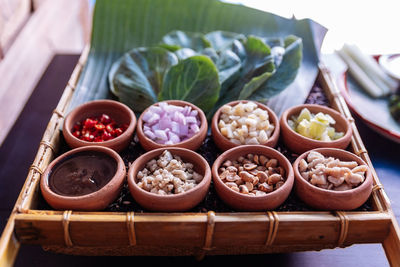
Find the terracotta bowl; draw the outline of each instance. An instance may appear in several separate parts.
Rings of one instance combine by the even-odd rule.
[[[129,107],[122,103],[112,100],[94,100],[86,103],[73,109],[67,116],[64,121],[63,128],[63,135],[67,143],[71,148],[75,148],[84,146],[97,145],[111,148],[118,152],[128,146],[132,138],[136,125],[136,118],[134,112]],[[92,116],[99,116],[104,113],[105,113],[111,117],[118,124],[129,124],[128,128],[119,136],[113,139],[102,142],[90,142],[81,140],[72,135],[71,130],[76,123]]]
[[[200,147],[206,136],[207,135],[208,125],[206,117],[203,111],[199,108],[193,104],[185,101],[179,100],[168,100],[166,101],[161,101],[167,103],[171,105],[182,106],[190,106],[194,110],[198,110],[198,116],[200,120],[200,131],[198,132],[190,138],[176,144],[170,145],[160,144],[155,142],[146,136],[143,131],[143,114],[151,107],[149,107],[144,111],[142,113],[138,120],[137,133],[138,138],[143,148],[147,151],[155,149],[162,148],[166,149],[172,147],[177,147],[186,148],[191,150],[195,150]],[[160,102],[153,104],[158,106]]]
[[[352,134],[352,130],[349,121],[342,115],[338,112],[330,108],[324,106],[312,104],[303,104],[290,108],[283,113],[280,119],[281,133],[284,144],[292,151],[299,154],[312,149],[325,147],[330,148],[334,148],[345,149],[350,143]],[[323,112],[325,114],[329,114],[337,123],[333,126],[337,132],[344,132],[344,136],[336,140],[327,142],[328,141],[321,141],[312,139],[301,135],[290,128],[288,121],[293,115],[297,116],[303,108],[307,108],[311,113],[316,114],[319,112]]]
[[[180,156],[184,162],[189,162],[194,164],[194,170],[203,176],[203,180],[193,188],[183,193],[172,195],[160,195],[148,192],[137,186],[137,173],[145,167],[146,163],[162,154],[167,149],[163,148],[156,149],[146,153],[135,160],[129,169],[128,174],[128,183],[129,189],[134,199],[143,207],[148,210],[155,211],[186,211],[191,209],[201,202],[207,194],[211,180],[211,171],[207,161],[203,157],[189,149],[176,147],[169,147],[168,150],[174,155]]]
[[[54,159],[48,166],[43,174],[40,182],[40,186],[42,194],[47,203],[55,209],[60,210],[76,210],[87,211],[102,210],[106,208],[112,201],[116,199],[122,188],[126,175],[126,169],[122,158],[113,150],[109,148],[100,146],[86,146],[71,150]],[[107,155],[114,159],[117,164],[116,172],[109,182],[97,191],[89,194],[78,196],[67,196],[58,194],[51,190],[49,184],[49,177],[51,176],[53,169],[66,160],[84,151],[91,151]]]
[[[282,204],[288,197],[292,189],[294,181],[293,169],[290,163],[286,157],[275,149],[261,145],[244,145],[235,147],[226,151],[216,159],[212,167],[213,182],[218,196],[228,205],[237,210],[248,211],[256,211],[271,210],[276,208]],[[278,160],[280,166],[282,166],[285,170],[286,176],[286,180],[283,186],[274,191],[263,196],[250,196],[234,191],[224,184],[220,178],[218,172],[218,170],[223,163],[228,159],[232,161],[237,159],[238,157],[250,154],[248,153],[255,154],[264,155],[270,158],[274,158]]]
[[[336,191],[323,189],[313,185],[301,177],[299,170],[299,162],[308,155],[310,151],[307,151],[298,157],[293,164],[293,166],[295,177],[295,191],[299,198],[311,207],[321,210],[352,210],[357,208],[367,201],[372,191],[372,177],[371,170],[368,168],[364,182],[357,187],[350,190],[342,191]],[[367,165],[362,159],[347,151],[333,148],[320,148],[313,151],[317,151],[325,156],[331,156],[346,161],[355,161],[360,165]]]
[[[211,130],[213,139],[218,148],[223,151],[239,146],[239,145],[232,142],[224,136],[221,133],[218,126],[219,119],[221,112],[222,107],[220,107],[214,115],[212,119],[211,126]],[[270,147],[275,147],[278,141],[279,137],[280,127],[278,118],[276,114],[269,108],[265,105],[255,101],[251,101],[257,104],[259,108],[268,111],[270,123],[274,124],[275,128],[267,142],[262,145]],[[227,103],[227,105],[234,106],[240,102],[245,103],[250,102],[245,100],[240,100],[238,101],[234,101]]]

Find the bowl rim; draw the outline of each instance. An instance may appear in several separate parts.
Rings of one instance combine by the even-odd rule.
[[[162,148],[166,149],[178,146],[184,146],[192,143],[192,141],[198,138],[203,134],[207,133],[208,127],[208,123],[205,114],[202,109],[191,103],[183,100],[166,100],[160,101],[155,103],[148,107],[143,111],[139,117],[137,124],[136,133],[137,131],[138,138],[143,139],[150,143],[152,147]],[[143,117],[146,111],[147,111],[153,106],[157,106],[161,103],[166,103],[170,105],[183,106],[189,106],[198,111],[198,116],[200,120],[200,128],[198,132],[193,135],[193,136],[178,143],[169,145],[156,143],[145,135],[143,131]]]
[[[180,147],[169,147],[167,148],[159,148],[148,151],[142,155],[137,158],[131,165],[127,173],[127,177],[128,187],[132,186],[146,196],[155,199],[159,200],[172,199],[179,199],[189,195],[193,192],[197,191],[201,188],[210,184],[211,178],[211,170],[209,165],[207,161],[199,154],[189,149]],[[204,167],[204,173],[203,178],[200,183],[196,184],[196,186],[182,193],[177,194],[165,195],[161,195],[149,192],[141,188],[137,184],[136,179],[137,173],[133,177],[133,173],[137,168],[137,172],[140,171],[138,167],[140,161],[149,158],[146,162],[161,155],[167,149],[173,156],[175,152],[177,156],[181,156],[178,153],[185,151],[195,158],[199,159]],[[192,160],[188,162],[194,164]]]
[[[119,154],[112,149],[107,147],[95,145],[90,146],[84,146],[72,149],[52,160],[52,161],[44,171],[40,181],[41,190],[45,190],[47,194],[51,195],[56,198],[60,200],[68,202],[73,201],[83,200],[90,199],[97,196],[98,197],[105,194],[109,191],[110,183],[121,176],[117,174],[121,173],[122,179],[126,176],[126,171],[125,164],[123,160]],[[51,173],[56,164],[61,163],[70,157],[74,155],[85,151],[93,151],[106,154],[111,157],[116,161],[117,165],[116,171],[111,179],[103,187],[98,190],[88,194],[77,196],[66,196],[58,194],[50,189],[48,181]]]
[[[294,135],[298,138],[308,141],[317,146],[322,145],[326,145],[330,144],[334,146],[334,145],[339,144],[344,140],[350,140],[352,133],[352,129],[349,120],[346,118],[339,112],[331,108],[322,105],[314,104],[302,104],[291,107],[283,112],[280,120],[281,127],[289,130],[290,134]],[[291,128],[288,123],[288,115],[296,110],[301,110],[304,108],[312,108],[321,109],[321,112],[328,113],[329,115],[334,114],[340,117],[345,122],[344,125],[345,131],[343,136],[335,140],[330,141],[326,141],[316,140],[302,135],[298,133]],[[336,121],[337,124],[337,120]]]
[[[230,149],[221,154],[214,162],[212,168],[213,182],[217,181],[218,183],[222,184],[227,191],[232,193],[234,197],[238,197],[244,199],[248,201],[255,200],[259,201],[260,200],[270,198],[280,194],[286,187],[292,187],[294,182],[294,173],[292,165],[288,159],[282,153],[275,149],[264,145],[241,145]],[[235,154],[239,150],[245,150],[254,148],[258,147],[267,152],[262,155],[269,156],[273,154],[282,156],[285,164],[289,170],[285,169],[286,175],[286,179],[284,183],[281,187],[274,191],[261,196],[252,196],[240,193],[233,190],[228,187],[221,179],[218,173],[219,168],[223,162],[224,159],[228,158],[231,154]],[[281,161],[279,161],[281,167],[282,166]],[[221,163],[217,165],[218,161]]]
[[[271,146],[268,144],[272,144],[278,140],[280,131],[280,126],[279,119],[275,112],[270,108],[266,105],[260,102],[252,100],[235,100],[220,106],[215,113],[212,118],[211,125],[214,130],[213,132],[213,136],[216,134],[224,139],[224,141],[227,145],[229,143],[231,147],[235,147],[243,145],[247,145],[245,144],[236,144],[232,142],[224,136],[222,135],[220,130],[218,126],[218,120],[222,111],[222,109],[224,105],[228,105],[233,106],[237,104],[242,103],[254,102],[260,108],[267,111],[269,116],[268,121],[269,119],[270,123],[274,123],[274,129],[271,135],[265,144],[259,144],[257,145],[267,146]]]
[[[302,184],[306,186],[308,189],[317,191],[324,194],[333,194],[337,196],[344,196],[356,193],[364,189],[369,186],[369,180],[371,183],[373,178],[371,169],[365,161],[356,155],[348,151],[342,149],[334,148],[318,148],[310,150],[303,153],[297,157],[293,164],[293,169],[296,182],[298,181]],[[341,191],[337,191],[320,188],[310,183],[303,178],[300,173],[298,167],[300,160],[305,158],[311,151],[315,151],[320,153],[325,156],[329,156],[331,152],[336,151],[345,154],[351,158],[355,161],[360,165],[364,165],[367,166],[367,171],[364,182],[360,185],[354,188],[347,190]],[[361,162],[364,164],[359,164]]]
[[[111,145],[121,140],[126,138],[130,138],[135,129],[137,124],[137,120],[134,112],[126,105],[118,101],[113,100],[109,99],[101,99],[99,100],[93,100],[82,104],[76,107],[70,111],[64,120],[63,127],[63,133],[67,135],[75,140],[80,143],[81,146],[86,146],[97,145],[102,146]],[[77,121],[73,122],[72,118],[83,109],[93,106],[101,106],[103,105],[109,107],[117,107],[117,109],[124,111],[128,116],[130,120],[128,124],[128,128],[120,135],[112,139],[106,141],[98,142],[91,142],[79,139],[72,134],[70,127],[66,127],[70,122],[73,126]],[[106,111],[103,113],[107,113]]]

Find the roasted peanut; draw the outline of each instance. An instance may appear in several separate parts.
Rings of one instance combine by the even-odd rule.
[[[240,185],[239,188],[239,192],[244,194],[248,194],[249,192],[248,187],[244,185]]]
[[[284,184],[285,169],[281,167],[276,159],[268,159],[265,155],[250,154],[239,156],[237,160],[231,160],[232,166],[230,163],[223,165],[220,169],[220,179],[229,187],[233,190],[249,195],[260,196],[279,188]]]
[[[265,165],[269,160],[266,156],[262,155],[259,156],[259,161],[261,165],[265,166]]]
[[[282,176],[279,174],[274,174],[268,177],[268,183],[269,185],[273,185],[275,184],[282,179]]]
[[[232,166],[233,165],[232,161],[228,160],[226,160],[223,164],[222,166],[227,167]]]
[[[259,182],[262,183],[266,182],[268,178],[268,175],[264,172],[258,172],[257,175],[258,179],[259,177]]]
[[[277,159],[270,159],[266,164],[265,166],[268,168],[272,167],[273,168],[277,167],[278,163]]]
[[[244,166],[243,166],[246,171],[248,171],[253,170],[257,168],[257,165],[253,163],[246,163],[248,164],[244,164]]]
[[[254,155],[253,160],[254,163],[258,165],[259,165],[259,156],[258,155]]]
[[[240,178],[244,181],[247,182],[252,182],[253,180],[253,175],[252,175],[246,171],[243,171],[239,173]]]
[[[238,171],[239,170],[235,167],[233,166],[229,166],[225,169],[228,171],[234,173]]]
[[[275,186],[275,189],[277,189],[281,187],[282,185],[283,187],[284,181],[280,180],[282,181],[278,181]]]
[[[258,186],[258,188],[262,191],[268,193],[273,191],[273,186],[270,185],[266,183],[263,183]]]

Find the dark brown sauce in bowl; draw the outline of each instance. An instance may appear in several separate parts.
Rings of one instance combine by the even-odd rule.
[[[117,163],[114,158],[104,153],[93,151],[83,151],[72,155],[56,165],[49,175],[48,182],[50,188],[54,193],[65,196],[80,196],[89,194],[98,191],[108,183],[112,179],[116,172],[117,168]]]

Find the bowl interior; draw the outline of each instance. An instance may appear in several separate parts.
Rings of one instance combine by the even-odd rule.
[[[143,169],[150,160],[157,158],[167,149],[173,156],[176,155],[181,157],[182,161],[186,163],[192,163],[194,171],[195,171],[203,176],[202,180],[197,186],[202,183],[203,183],[205,179],[206,171],[208,164],[201,156],[192,151],[186,149],[176,148],[161,148],[148,152],[140,157],[133,163],[132,170],[132,177],[136,185],[138,181],[137,178],[137,173]],[[191,190],[185,191],[187,192]]]
[[[193,110],[197,110],[198,112],[198,117],[200,121],[200,128],[199,132],[198,132],[191,137],[180,142],[178,144],[184,144],[191,143],[194,139],[198,138],[199,135],[207,131],[208,126],[206,117],[203,111],[199,108],[193,104],[185,101],[179,100],[168,100],[164,101],[161,101],[170,104],[168,105],[183,106],[190,106]],[[143,127],[144,123],[142,118],[144,114],[151,107],[149,107],[145,110],[144,110],[139,118],[138,123],[137,131],[141,138],[144,138],[147,142],[151,143],[154,147],[165,147],[165,149],[169,148],[171,145],[160,144],[152,140],[145,135],[143,131]],[[158,106],[160,102],[156,103],[152,105]],[[174,144],[173,146],[177,144]]]
[[[315,140],[301,135],[292,129],[287,123],[288,120],[292,118],[292,116],[298,116],[303,108],[307,108],[311,113],[316,114],[320,112],[324,113],[325,114],[329,114],[336,122],[333,126],[337,132],[343,132],[345,135],[349,128],[349,127],[346,119],[339,113],[334,110],[324,106],[318,105],[308,104],[310,105],[303,105],[295,107],[287,113],[287,117],[286,118],[285,123],[290,130],[294,133],[302,137],[315,141],[319,141],[320,140]],[[342,138],[344,137],[337,139],[338,140]]]
[[[301,175],[299,171],[299,163],[301,159],[305,159],[308,155],[310,151],[305,152],[297,158],[293,165],[294,173],[298,181],[306,185],[311,189],[331,194],[340,195],[345,195],[361,189],[366,186],[368,186],[367,180],[372,180],[372,176],[371,171],[369,167],[362,159],[355,155],[347,151],[339,149],[333,148],[320,148],[312,150],[316,151],[327,157],[332,157],[337,158],[342,161],[356,161],[360,165],[364,165],[368,167],[368,168],[365,174],[365,179],[363,183],[356,187],[350,190],[338,191],[324,189],[313,185],[304,179]]]
[[[68,131],[72,131],[71,130],[75,123],[79,122],[89,117],[101,116],[102,114],[106,114],[118,124],[131,124],[132,120],[131,114],[123,107],[112,102],[105,102],[101,101],[97,102],[95,101],[77,108],[75,112],[73,113],[66,126]]]
[[[213,138],[217,146],[222,150],[226,150],[238,146],[238,144],[232,143],[229,139],[222,135],[218,125],[222,110],[222,106],[216,112],[213,117],[211,122]],[[268,112],[269,118],[270,123],[274,125],[274,129],[268,139],[264,146],[275,146],[279,138],[280,126],[278,118],[274,112],[269,108],[265,105],[256,101],[251,101],[256,103],[258,107]],[[244,100],[238,100],[227,103],[227,105],[234,106],[240,103],[246,103],[250,101]]]
[[[213,169],[213,174],[218,180],[227,189],[235,195],[239,197],[251,199],[257,198],[261,198],[272,197],[277,194],[281,191],[293,181],[293,172],[292,167],[290,163],[286,158],[286,157],[279,152],[269,147],[261,145],[244,145],[242,146],[235,147],[225,152],[214,162]],[[230,189],[226,184],[222,182],[218,171],[221,165],[227,160],[237,160],[241,156],[245,156],[248,154],[252,154],[263,155],[269,158],[274,158],[278,160],[280,166],[285,169],[285,183],[278,189],[263,196],[249,196],[235,191]]]
[[[108,186],[112,183],[116,182],[115,179],[120,176],[125,176],[125,167],[124,163],[122,159],[116,152],[109,148],[101,146],[94,145],[92,146],[87,146],[73,149],[63,154],[51,162],[46,169],[42,177],[42,181],[43,189],[47,191],[47,194],[51,195],[57,198],[65,201],[74,200],[80,200],[89,199],[95,196],[104,194],[108,190]],[[69,159],[79,155],[93,152],[99,154],[103,154],[108,158],[114,161],[115,165],[116,165],[115,170],[110,180],[97,190],[93,192],[87,194],[74,196],[65,195],[57,193],[51,189],[49,183],[49,179],[55,169]]]

